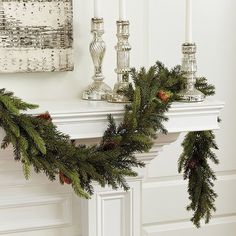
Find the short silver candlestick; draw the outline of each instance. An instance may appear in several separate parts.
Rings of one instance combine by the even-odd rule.
[[[111,88],[105,83],[103,82],[104,78],[102,71],[102,67],[103,59],[105,54],[106,48],[105,42],[103,41],[102,36],[104,33],[104,23],[103,18],[92,18],[91,25],[91,32],[93,35],[93,40],[90,45],[90,52],[93,62],[95,70],[95,73],[93,77],[94,82],[90,85],[87,88],[83,93],[82,98],[86,100],[99,101],[106,100],[107,98],[107,94],[112,92]]]
[[[117,34],[118,42],[115,48],[117,52],[117,67],[115,71],[117,74],[117,82],[114,87],[113,92],[112,94],[108,96],[108,102],[117,103],[125,103],[129,102],[128,98],[122,94],[122,91],[128,87],[129,85],[130,60],[130,55],[131,47],[128,40],[130,35],[129,32],[129,25],[130,25],[129,21],[117,21]]]
[[[194,43],[186,43],[182,45],[183,58],[182,63],[182,71],[184,71],[187,78],[187,85],[185,90],[184,90],[179,94],[181,98],[181,101],[186,102],[199,102],[204,101],[205,97],[204,94],[195,88],[196,80],[197,65],[196,56],[196,44]]]

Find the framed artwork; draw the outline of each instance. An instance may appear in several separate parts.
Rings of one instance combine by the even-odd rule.
[[[29,72],[37,72],[72,71],[74,67],[73,58],[73,15],[72,0],[0,0],[0,73]]]

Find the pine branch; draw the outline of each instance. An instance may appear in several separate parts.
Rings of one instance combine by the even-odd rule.
[[[197,89],[201,91],[205,96],[213,96],[215,93],[215,86],[207,83],[207,79],[203,77],[199,78],[197,78],[196,83],[196,85],[195,85]]]
[[[38,105],[30,104],[23,101],[19,98],[14,96],[15,95],[11,92],[9,92],[4,89],[0,89],[0,102],[4,104],[8,110],[15,114],[19,114],[19,111],[25,111],[29,109],[33,109],[38,108]]]
[[[218,148],[215,142],[215,137],[212,131],[203,131],[201,132],[192,132],[187,135],[182,145],[184,149],[182,154],[179,160],[179,173],[184,172],[184,179],[188,179],[189,182],[188,187],[189,198],[191,202],[187,208],[190,211],[194,212],[193,218],[191,220],[195,226],[199,228],[201,219],[205,219],[205,223],[208,223],[212,216],[212,212],[216,211],[215,205],[215,201],[217,196],[213,189],[214,185],[213,181],[215,181],[216,177],[208,162],[209,159],[215,163],[213,164],[218,164],[219,162],[212,150],[217,150]]]

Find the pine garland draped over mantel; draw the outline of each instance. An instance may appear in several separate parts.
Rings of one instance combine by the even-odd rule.
[[[165,115],[173,102],[179,99],[178,94],[186,85],[186,79],[179,65],[169,71],[162,63],[158,62],[148,70],[142,68],[138,71],[132,68],[131,75],[133,82],[126,91],[121,91],[130,99],[130,103],[126,105],[123,121],[118,125],[110,114],[108,118],[108,125],[100,144],[92,146],[76,146],[67,135],[60,132],[52,122],[50,114],[46,113],[36,117],[23,112],[29,109],[35,109],[36,105],[29,104],[14,96],[14,94],[3,89],[0,90],[0,125],[6,133],[1,146],[4,150],[12,143],[15,161],[21,161],[26,179],[30,178],[30,170],[32,165],[36,173],[44,172],[50,181],[55,181],[58,174],[62,184],[70,184],[78,196],[88,198],[93,194],[92,182],[96,181],[103,187],[108,185],[115,189],[122,188],[126,190],[130,189],[124,177],[138,175],[133,171],[133,167],[145,167],[143,163],[136,158],[135,153],[141,153],[148,152],[152,147],[154,140],[160,132],[165,134],[168,132],[162,124],[168,119]],[[212,150],[217,148],[213,131],[189,132],[183,143],[184,149],[179,161],[179,172],[184,172],[184,178],[189,180],[188,188],[190,203],[187,209],[194,212],[192,220],[196,226],[200,228],[200,220],[204,219],[207,224],[215,208],[214,202],[217,196],[213,189],[213,182],[216,178],[213,171],[209,165],[208,160],[212,160],[217,165],[218,161]],[[208,84],[206,78],[198,78],[196,87],[207,96],[214,95],[214,86]]]

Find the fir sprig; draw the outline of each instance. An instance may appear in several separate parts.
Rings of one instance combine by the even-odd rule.
[[[187,135],[182,145],[184,149],[182,154],[179,160],[179,172],[184,172],[184,178],[189,180],[188,188],[189,198],[191,202],[187,208],[187,210],[195,212],[192,219],[191,219],[195,226],[200,228],[200,223],[201,219],[205,219],[205,223],[208,223],[212,216],[212,212],[216,211],[215,204],[215,200],[217,196],[213,188],[216,177],[214,172],[210,166],[208,160],[212,161],[215,164],[219,164],[219,161],[213,151],[218,149],[215,141],[215,137],[212,131],[204,131],[200,132],[192,132]]]
[[[207,79],[203,77],[199,77],[201,78],[197,78],[196,83],[196,85],[195,85],[197,89],[201,91],[204,95],[209,96],[211,96],[215,94],[215,86],[211,84],[208,84]]]

